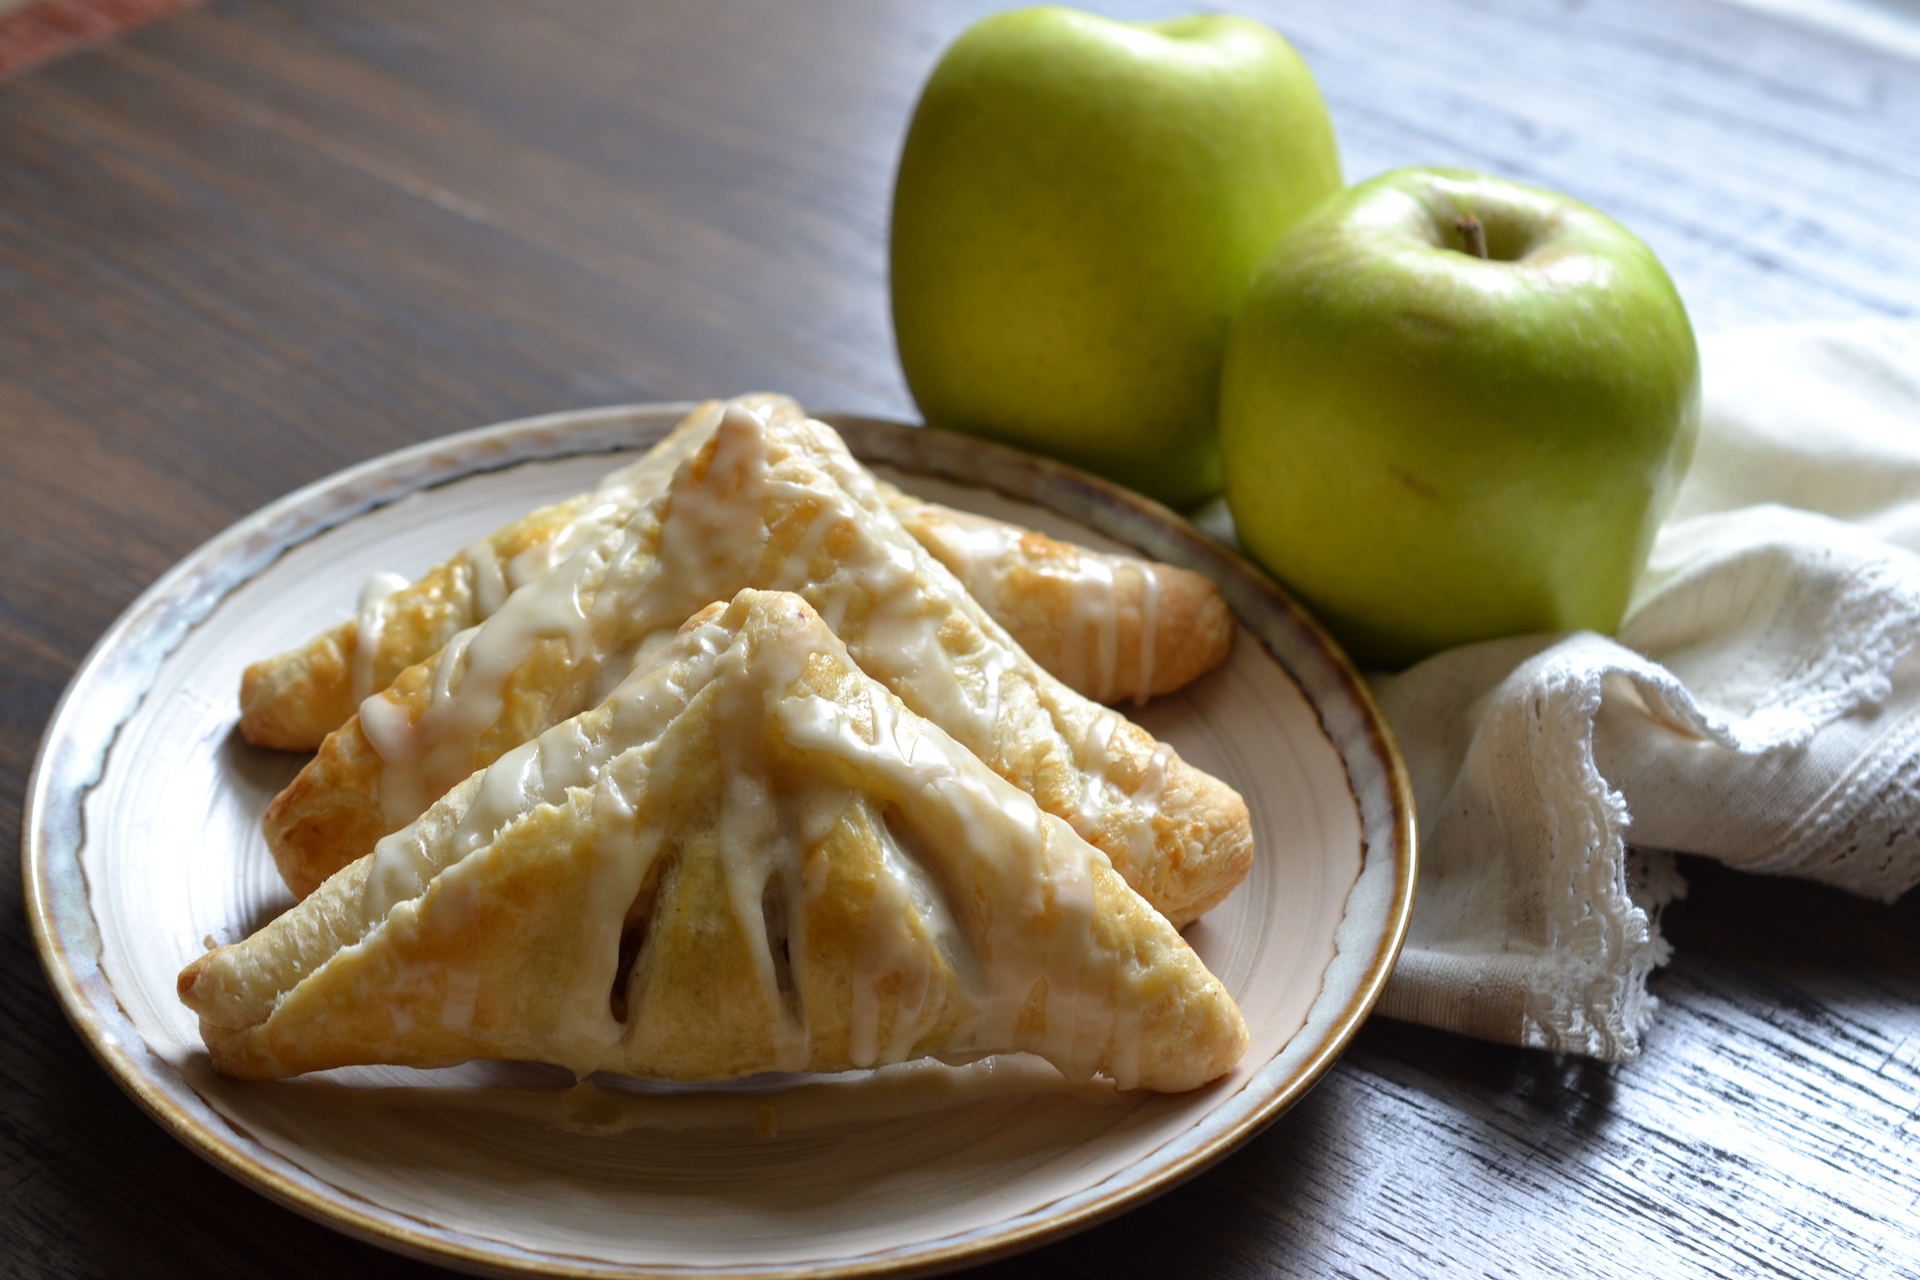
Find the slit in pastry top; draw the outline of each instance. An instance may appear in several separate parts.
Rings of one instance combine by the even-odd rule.
[[[796,595],[748,590],[695,616],[596,707],[502,756],[252,938],[193,961],[178,982],[220,1071],[257,1079],[371,1061],[428,1066],[485,1056],[693,1080],[792,1070],[834,1071],[930,1056],[957,1063],[1011,1050],[1039,1054],[1074,1081],[1104,1073],[1125,1089],[1188,1090],[1227,1072],[1248,1044],[1239,1010],[1167,921],[1124,885],[1103,855],[860,670],[812,608]]]
[[[268,810],[267,837],[289,885],[303,895],[472,773],[560,721],[592,706],[696,610],[745,588],[797,591],[817,610],[863,670],[1104,851],[1129,883],[1179,925],[1214,905],[1243,878],[1251,858],[1250,822],[1242,799],[1119,715],[1074,693],[1035,664],[897,521],[880,487],[826,426],[800,418],[771,422],[737,405],[653,504],[509,597],[500,610],[369,700]]]

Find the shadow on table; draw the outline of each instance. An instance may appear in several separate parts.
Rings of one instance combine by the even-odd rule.
[[[1668,909],[1662,928],[1676,950],[1676,967],[1683,967],[1692,953],[1774,974],[1810,976],[1824,971],[1875,974],[1906,985],[1914,995],[1920,995],[1920,887],[1909,891],[1893,904],[1876,902],[1808,881],[1741,873],[1709,859],[1683,856],[1678,864],[1689,885],[1688,895]]]

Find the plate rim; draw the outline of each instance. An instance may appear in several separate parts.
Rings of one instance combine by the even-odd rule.
[[[677,400],[574,410],[498,422],[379,455],[302,487],[232,524],[178,561],[116,618],[76,668],[43,730],[25,792],[21,826],[21,875],[34,946],[63,1012],[97,1062],[136,1104],[191,1151],[247,1187],[325,1226],[406,1256],[482,1273],[582,1277],[699,1275],[760,1280],[926,1274],[1004,1257],[1087,1229],[1178,1186],[1240,1147],[1300,1100],[1338,1059],[1378,1001],[1407,933],[1418,869],[1412,789],[1401,754],[1371,691],[1335,640],[1265,572],[1154,500],[1076,468],[991,441],[884,418],[822,413],[860,459],[977,487],[1047,508],[1161,559],[1197,568],[1218,582],[1236,616],[1298,685],[1340,761],[1361,827],[1363,874],[1378,852],[1389,860],[1391,891],[1383,932],[1351,998],[1333,1018],[1326,1038],[1272,1094],[1225,1130],[1145,1177],[1102,1192],[1100,1183],[1075,1194],[1087,1201],[1056,1215],[1035,1209],[955,1237],[835,1262],[722,1270],[655,1264],[636,1266],[529,1250],[425,1223],[334,1186],[277,1155],[278,1169],[235,1144],[252,1138],[201,1100],[222,1134],[151,1078],[140,1056],[161,1062],[142,1041],[131,1047],[103,1021],[102,999],[127,1020],[98,962],[98,941],[83,867],[85,802],[102,775],[120,729],[135,714],[157,671],[187,634],[225,598],[294,547],[360,515],[420,491],[531,462],[643,448],[696,404]],[[70,945],[94,944],[90,974],[76,969]],[[72,943],[63,935],[62,915],[82,926]]]

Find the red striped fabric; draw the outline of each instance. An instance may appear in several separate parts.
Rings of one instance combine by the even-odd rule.
[[[195,6],[204,0],[32,0],[24,5],[0,12],[0,77],[13,75],[179,10]]]

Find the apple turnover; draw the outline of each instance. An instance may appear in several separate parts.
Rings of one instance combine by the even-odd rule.
[[[798,592],[822,615],[862,669],[1101,850],[1130,885],[1178,926],[1221,901],[1247,873],[1252,831],[1243,799],[1118,714],[1073,692],[1038,666],[896,519],[884,491],[827,426],[801,418],[772,421],[737,404],[675,473],[661,498],[513,594],[494,614],[364,703],[270,807],[263,824],[283,877],[303,897],[478,769],[599,701],[649,652],[704,606],[749,587]]]
[[[353,617],[302,647],[249,666],[241,681],[242,733],[253,746],[310,751],[347,720],[363,699],[387,687],[401,671],[439,651],[455,634],[490,617],[510,593],[566,559],[573,550],[626,521],[662,491],[676,467],[710,436],[725,406],[717,401],[701,405],[638,462],[611,473],[595,491],[538,510],[460,551],[413,584],[380,580]],[[1224,659],[1235,634],[1231,615],[1212,583],[1200,574],[1134,557],[1095,552],[999,521],[962,513],[888,489],[887,497],[901,523],[960,578],[1002,626],[1047,669],[1095,701],[1137,700],[1177,689]],[[804,419],[800,406],[785,396],[758,394],[733,401],[779,424]]]
[[[637,462],[608,474],[594,491],[538,509],[466,547],[413,583],[376,579],[362,599],[356,616],[295,649],[249,665],[243,674],[240,694],[242,735],[251,745],[288,750],[315,750],[327,735],[345,724],[363,700],[389,686],[403,670],[437,653],[456,635],[491,616],[515,590],[538,578],[579,548],[625,523],[661,492],[677,466],[709,437],[723,405],[712,401],[700,406]],[[740,403],[768,415],[786,413],[793,402],[782,396],[741,396]]]
[[[217,1070],[262,1079],[350,1064],[446,1065],[476,1057],[551,1061],[579,1073],[606,1070],[681,1080],[723,1079],[769,1071],[836,1071],[927,1057],[958,1063],[1015,1050],[1040,1055],[1073,1080],[1104,1073],[1123,1088],[1192,1089],[1228,1071],[1247,1046],[1246,1027],[1230,996],[1170,925],[1115,875],[1106,858],[862,671],[817,613],[797,595],[747,590],[694,616],[596,708],[556,726],[464,781],[414,822],[246,941],[209,952],[181,972],[179,995],[196,1013]]]
[[[1235,625],[1230,609],[1212,582],[1198,573],[1128,555],[1098,552],[1001,521],[901,495],[892,505],[903,526],[937,559],[1037,663],[1072,689],[1097,702],[1112,703],[1128,698],[1141,705],[1151,697],[1178,690],[1223,661],[1231,645]]]

